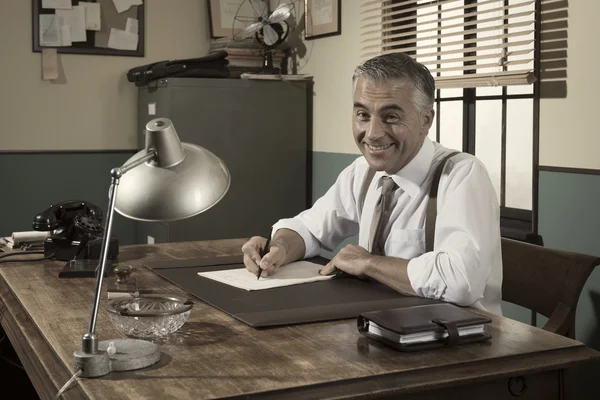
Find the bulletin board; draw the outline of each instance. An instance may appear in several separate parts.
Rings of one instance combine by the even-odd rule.
[[[56,48],[58,53],[128,56],[139,57],[144,57],[144,21],[145,17],[143,0],[32,0],[32,39],[34,52],[41,52],[43,48]]]

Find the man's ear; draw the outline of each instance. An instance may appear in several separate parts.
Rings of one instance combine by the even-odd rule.
[[[424,132],[426,136],[435,120],[435,112],[433,108],[432,108],[422,114],[421,123],[421,132]]]

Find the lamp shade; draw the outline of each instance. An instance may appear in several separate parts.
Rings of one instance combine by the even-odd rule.
[[[132,156],[124,165],[134,162],[154,151],[155,157],[129,170],[121,176],[114,209],[120,214],[131,219],[143,221],[174,221],[191,217],[206,211],[220,201],[228,191],[230,184],[230,173],[224,162],[207,149],[193,144],[181,143],[172,122],[165,118],[159,118],[148,122],[145,128],[146,142],[145,149]]]

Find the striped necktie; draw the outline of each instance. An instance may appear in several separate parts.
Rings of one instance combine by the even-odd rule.
[[[389,220],[389,206],[391,202],[394,190],[398,187],[390,176],[382,176],[382,187],[381,194],[376,204],[371,224],[369,240],[372,255],[384,255],[385,238],[382,238],[385,224],[385,220]]]

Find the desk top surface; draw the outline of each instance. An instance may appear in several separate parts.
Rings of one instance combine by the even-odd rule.
[[[598,353],[578,342],[516,321],[475,310],[492,318],[489,328],[492,338],[489,342],[413,353],[398,352],[368,340],[358,333],[355,319],[257,330],[202,302],[197,300],[186,324],[170,338],[160,341],[162,357],[157,365],[143,370],[115,373],[99,378],[78,380],[78,389],[69,392],[91,398],[208,398],[255,395],[265,398],[286,393],[286,398],[312,398],[314,385],[319,385],[320,395],[341,396],[392,389],[407,392],[439,387],[454,381],[475,380],[557,368],[598,357]],[[72,372],[72,353],[80,348],[82,336],[88,329],[95,283],[94,279],[59,279],[58,274],[64,263],[51,261],[0,264],[0,297],[4,304],[4,311],[17,321],[18,328],[42,361],[39,373],[45,373],[61,388]],[[121,247],[120,262],[132,264],[139,287],[149,288],[167,293],[189,295],[143,266],[144,261],[239,255],[244,239],[129,246]],[[106,293],[101,298],[97,329],[98,340],[115,339],[125,337],[108,319],[104,306],[106,298]],[[53,354],[54,361],[41,353],[43,349]],[[27,322],[36,328],[27,329]],[[38,334],[43,340],[35,340]]]

